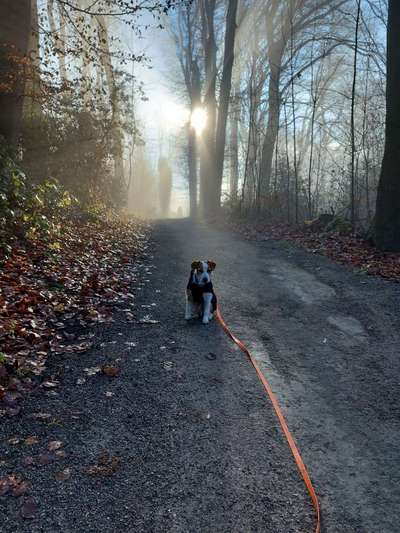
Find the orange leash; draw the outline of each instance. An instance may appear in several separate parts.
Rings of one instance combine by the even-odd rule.
[[[316,513],[317,525],[316,523],[315,533],[320,533],[321,524],[320,509],[319,501],[309,475],[288,426],[281,409],[268,381],[262,372],[248,349],[240,339],[233,335],[223,318],[217,306],[216,315],[217,319],[225,332],[233,341],[246,355],[256,371],[265,389],[272,404],[293,456],[311,499]]]

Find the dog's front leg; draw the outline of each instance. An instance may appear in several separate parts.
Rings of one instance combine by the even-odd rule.
[[[203,324],[208,324],[209,320],[212,318],[211,307],[213,295],[211,292],[206,292],[204,293],[203,294],[203,318],[202,320]]]
[[[185,320],[189,320],[199,315],[196,312],[195,303],[193,299],[192,293],[190,289],[186,289],[186,299]]]

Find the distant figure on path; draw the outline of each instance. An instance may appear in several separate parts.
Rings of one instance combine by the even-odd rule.
[[[160,157],[158,162],[159,180],[159,194],[161,217],[167,217],[169,213],[171,196],[172,186],[172,173],[166,157]]]

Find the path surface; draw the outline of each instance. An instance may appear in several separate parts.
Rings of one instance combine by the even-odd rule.
[[[400,286],[357,274],[326,259],[278,242],[251,243],[233,235],[182,221],[167,221],[155,225],[147,255],[138,269],[142,283],[137,288],[136,318],[148,323],[127,323],[123,312],[114,323],[96,332],[95,345],[91,353],[56,358],[50,371],[61,383],[55,394],[34,394],[27,399],[23,417],[11,419],[2,429],[0,473],[17,472],[32,482],[32,495],[39,504],[39,514],[31,521],[19,519],[17,499],[0,498],[0,532],[225,532],[266,532],[271,533],[312,532],[313,509],[267,399],[252,368],[214,322],[207,326],[183,321],[183,291],[192,259],[213,259],[218,263],[213,280],[227,324],[251,347],[277,394],[321,498],[325,533],[394,533],[399,531],[400,512],[399,389],[400,374],[399,341]],[[42,451],[43,442],[62,439],[68,457],[40,468],[21,467],[24,456]],[[121,370],[120,377],[88,376],[83,369],[106,363],[116,364]],[[87,474],[105,452],[117,461],[109,476]],[[35,434],[40,440],[33,451],[5,444],[8,439]],[[29,416],[36,412],[51,412],[52,421],[41,422]],[[72,477],[57,482],[55,474],[68,466]]]

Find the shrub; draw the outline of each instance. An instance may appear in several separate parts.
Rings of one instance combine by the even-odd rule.
[[[32,239],[37,235],[49,235],[57,231],[59,227],[58,222],[64,216],[68,215],[70,211],[78,206],[77,200],[54,179],[49,178],[38,184],[33,184],[28,180],[16,161],[14,154],[6,147],[4,143],[0,141],[0,231],[4,239],[4,234],[10,234],[20,238]]]

